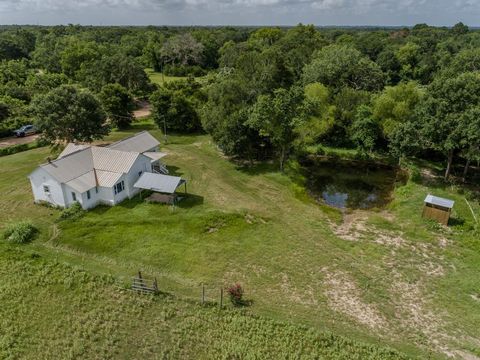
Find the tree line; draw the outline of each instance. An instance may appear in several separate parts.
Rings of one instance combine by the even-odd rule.
[[[412,28],[392,29],[322,29],[302,24],[289,28],[232,28],[102,27],[61,26],[55,27],[5,27],[0,30],[0,131],[10,129],[34,117],[48,140],[88,141],[103,136],[111,126],[128,127],[131,122],[134,98],[149,98],[153,107],[153,117],[159,126],[177,132],[207,131],[226,155],[249,161],[276,158],[281,169],[291,154],[321,154],[324,146],[358,148],[365,157],[377,152],[400,161],[407,157],[442,158],[446,164],[445,178],[449,176],[455,164],[463,164],[465,177],[471,163],[480,161],[480,72],[480,33],[460,23],[451,28],[441,28],[420,24]],[[154,85],[148,79],[146,67],[169,75],[188,77],[183,80]],[[66,126],[73,121],[76,126]]]

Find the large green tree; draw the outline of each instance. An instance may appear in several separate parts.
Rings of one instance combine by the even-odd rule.
[[[406,83],[401,83],[393,87],[386,87],[381,94],[374,98],[373,103],[373,118],[380,123],[384,137],[389,138],[399,124],[411,121],[414,117],[416,107],[422,99],[424,92],[415,82],[410,82]]]
[[[197,111],[198,105],[197,93],[199,90],[198,84],[192,79],[187,81],[172,82],[161,87],[150,96],[150,100],[153,110],[153,119],[162,130],[187,133],[201,130],[201,122]]]
[[[109,133],[109,128],[106,124],[106,115],[97,99],[90,91],[70,85],[63,85],[47,93],[35,97],[31,105],[31,110],[34,117],[36,126],[41,133],[42,138],[52,144],[67,142],[89,142],[101,138]]]
[[[102,89],[99,95],[102,105],[112,125],[113,125],[119,129],[124,129],[129,127],[133,119],[133,111],[135,107],[135,103],[133,98],[126,88],[125,88],[119,84],[107,84]]]
[[[378,122],[374,119],[372,114],[372,110],[369,106],[365,105],[361,105],[358,109],[353,123],[351,129],[351,137],[352,141],[356,144],[361,151],[365,153],[371,153],[373,150],[379,138],[380,132],[379,126]]]
[[[303,112],[302,105],[304,98],[303,89],[295,87],[289,90],[285,89],[276,89],[272,95],[263,95],[259,96],[251,111],[247,124],[253,128],[259,131],[260,135],[267,137],[277,152],[281,171],[284,169],[285,160],[287,159],[295,138],[295,129],[299,124],[303,122]]]
[[[317,82],[321,83],[330,87],[337,91],[343,87],[350,87],[357,90],[379,90],[383,88],[385,80],[385,76],[378,65],[363,55],[356,49],[343,45],[332,45],[324,48],[314,54],[312,62],[304,67],[303,80],[305,84]]]
[[[453,78],[443,76],[436,78],[434,82],[428,87],[425,99],[419,105],[417,117],[422,123],[422,132],[425,145],[429,147],[445,154],[447,158],[447,165],[445,173],[446,180],[450,175],[455,154],[465,148],[465,134],[464,129],[465,125],[462,120],[469,111],[474,108],[480,106],[480,73],[474,72],[460,74]]]

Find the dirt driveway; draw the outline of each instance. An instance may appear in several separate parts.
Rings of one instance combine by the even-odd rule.
[[[13,145],[30,143],[37,139],[40,136],[37,134],[19,138],[15,137],[4,138],[0,138],[0,148],[8,147]],[[151,112],[151,106],[148,102],[144,101],[139,103],[140,108],[134,111],[134,117],[137,119],[141,119],[150,116]]]
[[[36,135],[32,135],[18,138],[16,137],[2,138],[0,140],[0,148],[3,148],[15,145],[22,144],[30,143],[36,140],[39,136],[38,134],[34,134]]]
[[[134,117],[137,119],[141,119],[150,116],[151,112],[151,107],[149,103],[145,101],[139,102],[140,108],[134,111]]]

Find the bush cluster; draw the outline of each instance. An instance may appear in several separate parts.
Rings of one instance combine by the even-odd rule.
[[[47,144],[43,141],[35,141],[35,142],[24,144],[20,144],[9,146],[4,148],[0,148],[0,156],[5,156],[14,154],[28,150],[33,149],[44,146]]]
[[[3,234],[3,238],[7,241],[11,243],[21,244],[31,242],[36,234],[37,234],[38,230],[31,222],[27,221],[21,221],[15,223],[9,224],[6,228]]]
[[[236,283],[228,288],[227,290],[231,301],[233,305],[238,306],[240,306],[244,304],[243,298],[244,292],[243,288],[242,287],[239,283]]]
[[[60,220],[74,220],[78,219],[84,215],[85,211],[78,202],[74,202],[69,208],[65,208],[61,213],[60,216]]]

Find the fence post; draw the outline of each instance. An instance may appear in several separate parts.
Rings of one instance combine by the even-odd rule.
[[[158,286],[157,279],[155,276],[153,286],[155,290],[155,292],[158,292]]]
[[[223,287],[221,287],[220,292],[220,309],[222,309],[223,305]]]
[[[138,271],[138,275],[139,279],[142,279],[142,276],[141,271]]]
[[[205,300],[205,286],[202,282],[202,305],[204,304]]]

